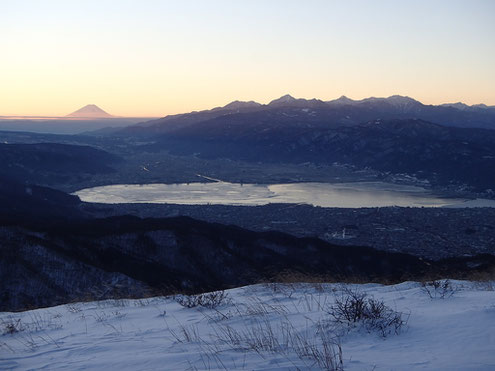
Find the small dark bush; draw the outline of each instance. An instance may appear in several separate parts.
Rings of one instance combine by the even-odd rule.
[[[433,299],[438,298],[443,299],[448,298],[454,295],[457,289],[448,278],[445,280],[438,280],[421,282],[421,287],[422,291],[426,293],[429,297]]]
[[[9,334],[11,335],[15,333],[19,332],[23,330],[23,325],[22,327],[21,319],[16,319],[18,320],[11,320],[7,322],[2,322],[3,328],[3,334]]]
[[[217,308],[219,306],[226,303],[228,300],[228,295],[224,290],[218,291],[196,295],[179,295],[175,297],[175,301],[184,307],[190,308],[199,307],[199,306],[204,307],[211,309]]]
[[[199,295],[179,295],[174,297],[175,301],[181,305],[182,306],[188,308],[192,308],[200,306],[200,300]]]
[[[402,318],[404,314],[393,310],[387,306],[383,302],[367,296],[367,294],[349,289],[345,289],[341,297],[337,298],[334,305],[330,307],[328,312],[333,318],[334,322],[341,325],[345,325],[347,329],[360,325],[364,327],[368,332],[377,331],[384,337],[392,333],[399,334],[401,330],[407,323],[407,319]]]

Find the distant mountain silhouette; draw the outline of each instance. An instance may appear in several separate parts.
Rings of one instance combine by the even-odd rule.
[[[372,97],[360,100],[354,100],[345,96],[329,101],[324,101],[317,99],[299,99],[287,94],[266,104],[261,104],[252,101],[248,102],[234,101],[224,106],[206,110],[167,116],[162,118],[140,123],[120,130],[113,130],[111,134],[152,136],[164,134],[209,120],[224,120],[230,122],[243,122],[249,126],[258,123],[265,128],[281,125],[284,129],[289,126],[331,128],[341,126],[352,126],[378,119],[417,119],[431,122],[450,127],[478,128],[495,129],[495,106],[488,106],[481,104],[469,106],[461,103],[438,105],[426,105],[412,98],[405,96],[395,95],[385,98]]]
[[[82,118],[111,118],[116,117],[109,114],[97,106],[93,104],[89,104],[72,113],[66,116],[67,117]]]
[[[331,101],[327,101],[327,103],[335,106],[336,105],[351,105],[357,102],[356,100],[353,100],[349,98],[344,95],[343,95],[339,98]]]
[[[228,104],[223,107],[219,107],[219,109],[226,109],[237,110],[244,109],[257,108],[262,106],[262,104],[252,101],[245,102],[236,100]]]
[[[495,111],[495,106],[488,106],[484,104],[467,105],[467,104],[460,102],[456,102],[458,103],[447,103],[440,105],[443,107],[450,107],[455,108],[462,111],[476,111],[481,112],[485,110],[490,110]]]
[[[148,150],[166,150],[175,155],[196,155],[205,158],[227,158],[241,161],[331,164],[337,162],[363,168],[371,168],[385,173],[406,174],[429,180],[432,185],[467,185],[477,191],[492,189],[495,181],[495,112],[490,108],[475,107],[471,110],[462,110],[455,107],[426,105],[411,98],[397,95],[386,98],[369,98],[357,101],[342,97],[335,101],[325,102],[315,99],[298,99],[286,95],[265,105],[252,105],[241,107],[237,104],[211,110],[166,117],[118,130],[114,135],[136,137],[151,141]]]
[[[309,99],[311,100],[303,99],[297,99],[288,94],[276,99],[271,101],[267,106],[269,108],[311,108],[326,107],[325,102],[317,99]]]

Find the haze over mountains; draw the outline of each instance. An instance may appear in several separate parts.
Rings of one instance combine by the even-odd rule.
[[[495,129],[495,106],[488,106],[484,104],[468,105],[460,102],[437,105],[426,105],[409,97],[396,95],[385,98],[372,97],[360,100],[354,100],[344,96],[334,100],[326,101],[315,99],[297,99],[287,94],[266,104],[249,101],[234,101],[222,107],[188,113],[169,115],[163,118],[150,120],[144,117],[123,117],[111,115],[96,105],[89,104],[63,117],[0,117],[0,130],[30,131],[39,133],[72,134],[112,127],[117,130],[104,130],[110,133],[116,133],[119,128],[130,126],[129,130],[131,134],[163,133],[203,121],[233,114],[257,114],[245,120],[285,119],[277,116],[285,116],[286,121],[298,121],[302,124],[308,124],[328,127],[337,126],[350,126],[376,119],[410,119],[415,118],[448,126]],[[130,125],[140,123],[134,127]]]
[[[150,117],[122,117],[109,114],[94,104],[89,104],[65,116],[59,117],[40,117],[18,116],[0,117],[0,130],[17,131],[24,131],[38,133],[65,134],[77,134],[85,132],[98,130],[109,127],[115,128],[124,127],[150,119]]]
[[[98,144],[99,149],[109,150],[120,156],[153,156],[159,163],[164,155],[193,156],[198,159],[243,161],[248,163],[297,165],[304,163],[328,166],[342,164],[357,170],[370,169],[385,176],[398,174],[429,182],[432,186],[465,188],[478,192],[494,192],[495,177],[495,108],[484,105],[471,106],[456,104],[435,106],[423,104],[409,97],[395,95],[387,98],[372,98],[353,100],[343,96],[335,100],[297,99],[288,94],[265,104],[255,102],[234,101],[224,106],[202,111],[168,116],[135,124],[122,118],[74,119],[78,115],[109,115],[95,105],[89,105],[71,114],[69,120],[40,124],[46,128],[54,124],[60,132],[74,133],[75,128],[87,132],[91,127],[99,129],[88,134],[93,138],[52,138],[67,144]],[[17,179],[35,182],[37,178],[28,175],[38,173],[37,165],[28,158],[39,156],[27,147],[20,152],[14,146],[2,148],[2,156],[11,160],[7,173]],[[41,184],[52,186],[54,175],[42,167],[44,173]],[[46,157],[46,149],[37,148],[40,158]],[[59,147],[54,147],[54,157],[58,156]],[[162,179],[161,174],[152,179]],[[65,163],[66,154],[60,163]],[[81,170],[82,175],[90,173]]]

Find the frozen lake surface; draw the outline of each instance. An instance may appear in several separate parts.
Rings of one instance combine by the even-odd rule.
[[[265,185],[261,184],[241,184],[218,181],[205,183],[161,184],[146,184],[140,185],[128,184],[112,185],[83,189],[74,193],[83,201],[102,203],[164,203],[198,205],[214,204],[255,206],[273,203],[301,203],[324,207],[334,207],[349,208],[399,206],[406,207],[495,207],[495,200],[470,200],[439,197],[420,187],[401,185],[379,182],[327,183],[298,183]]]

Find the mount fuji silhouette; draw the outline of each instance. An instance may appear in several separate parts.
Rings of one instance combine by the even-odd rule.
[[[80,118],[111,118],[116,117],[109,114],[97,106],[93,104],[89,104],[68,115],[65,117]]]

